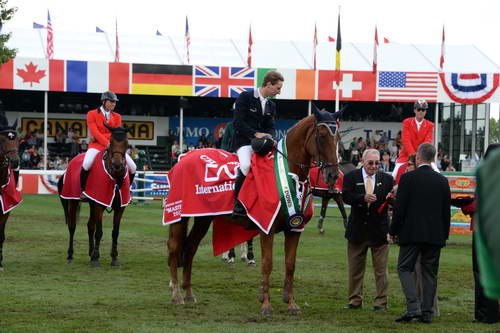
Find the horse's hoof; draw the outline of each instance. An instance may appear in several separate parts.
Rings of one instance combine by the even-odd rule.
[[[266,316],[268,315],[272,315],[273,310],[271,309],[273,308],[269,308],[265,307],[267,308],[262,308],[261,310],[261,314]]]
[[[71,264],[73,261],[73,259],[67,259],[67,264]]]
[[[187,296],[184,298],[184,302],[189,303],[196,303],[197,301],[196,297],[194,296]]]
[[[0,272],[3,272],[4,271],[4,267],[0,267]]]
[[[253,260],[249,260],[247,264],[248,264],[248,266],[252,267],[256,267],[256,263],[255,260],[251,259]]]
[[[120,261],[116,259],[117,260],[112,260],[111,265],[111,266],[116,267],[117,267],[121,266],[121,262]]]
[[[292,315],[297,315],[301,314],[301,312],[300,308],[289,308],[288,311],[289,314]]]
[[[101,266],[99,261],[95,260],[92,260],[90,263],[91,267],[98,268]]]
[[[324,229],[320,229],[319,232],[320,235],[324,235],[325,231]]]
[[[228,264],[233,265],[235,264],[235,259],[233,258],[229,258],[227,262]]]
[[[176,297],[171,299],[171,303],[174,305],[180,305],[184,304],[184,300],[181,298]]]

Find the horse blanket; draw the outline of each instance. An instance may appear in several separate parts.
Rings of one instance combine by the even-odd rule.
[[[107,172],[102,158],[103,152],[99,152],[96,156],[93,164],[87,179],[86,189],[84,193],[89,199],[107,207],[111,207],[115,196],[115,189],[118,188],[118,185],[112,176]],[[63,177],[63,187],[60,196],[65,199],[80,200],[81,191],[80,178],[80,174],[85,154],[83,153],[78,155],[71,160]],[[119,189],[121,207],[126,206],[131,202],[130,189],[130,182],[128,168],[122,185]]]
[[[329,186],[324,182],[323,173],[324,172],[320,171],[319,167],[315,167],[310,169],[310,176],[311,188],[314,189],[325,190],[329,190]],[[342,192],[343,180],[344,176],[343,172],[339,170],[339,177],[336,182],[334,186],[334,188],[338,190],[340,192]]]
[[[13,209],[22,202],[21,192],[16,188],[14,174],[10,168],[9,169],[8,182],[1,187],[2,191],[0,195],[0,199],[1,209],[2,214],[6,214]]]
[[[222,253],[242,242],[252,238],[260,232],[256,230],[246,230],[241,226],[229,222],[217,216],[232,213],[234,198],[234,183],[239,167],[239,163],[236,155],[217,149],[202,149],[189,152],[180,156],[180,162],[171,169],[167,177],[170,187],[170,191],[165,201],[164,207],[163,224],[166,225],[180,221],[181,217],[194,216],[215,216],[213,232],[213,244],[214,256]],[[252,155],[251,169],[240,191],[238,198],[246,209],[249,218],[265,233],[269,233],[281,206],[278,193],[274,171],[274,157],[272,152],[266,156]],[[312,205],[310,205],[305,213],[307,222],[312,216]]]

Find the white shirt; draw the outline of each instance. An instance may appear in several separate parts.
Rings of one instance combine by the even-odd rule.
[[[416,120],[416,119],[415,117],[417,128],[419,131],[420,129],[420,128],[424,120],[423,118],[421,122],[420,120],[420,122]]]
[[[257,89],[259,98],[262,106],[262,114],[266,113],[265,112],[265,106],[267,102],[267,98],[263,97],[261,93],[260,88]]]
[[[372,175],[374,176],[369,176],[366,172],[364,168],[362,168],[363,181],[366,189],[367,178],[370,177],[371,177],[373,188],[374,192],[375,191],[376,183],[375,178],[376,180],[376,174]]]
[[[101,113],[102,111],[104,115],[107,122],[109,120],[110,112],[111,111],[106,111],[102,106],[100,107]]]

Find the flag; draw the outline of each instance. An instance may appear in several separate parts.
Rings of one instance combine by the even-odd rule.
[[[188,17],[186,16],[185,34],[185,39],[186,55],[186,59],[188,64],[190,64],[190,55],[189,51],[190,41],[190,37],[188,21]]]
[[[445,29],[443,24],[442,37],[441,53],[440,60],[440,72],[443,72],[444,59],[445,53]]]
[[[44,58],[21,58],[15,57],[13,65],[13,89],[26,90],[34,90],[47,91],[49,86],[48,60]]]
[[[413,101],[419,99],[425,99],[431,102],[435,102],[437,99],[438,77],[437,73],[433,72],[379,72],[378,87],[378,101]]]
[[[340,73],[341,61],[340,54],[342,45],[341,43],[341,39],[340,20],[340,13],[339,11],[338,18],[337,38],[336,43],[336,67],[335,65],[336,73],[336,79],[337,85],[339,84],[340,80]]]
[[[104,33],[105,31],[96,26],[96,33]]]
[[[282,74],[286,83],[286,89],[283,89],[281,93],[275,97],[278,99],[294,99],[309,100],[316,99],[316,71],[311,69],[303,69],[277,68],[258,68],[256,71],[256,76],[255,87],[261,87],[265,76],[270,70],[276,70]]]
[[[37,23],[35,22],[33,22],[33,29],[41,29],[45,28],[45,26]]]
[[[346,101],[375,101],[376,93],[376,76],[370,71],[348,71],[318,70],[318,99],[325,100],[336,100],[336,86],[339,90],[339,99]],[[339,83],[336,82],[338,77],[338,72],[340,72],[340,76]]]
[[[194,72],[195,80],[194,95],[197,96],[220,97],[238,97],[242,92],[254,89],[255,69],[239,67],[202,66],[196,66]]]
[[[117,17],[115,20],[115,60],[113,61],[118,62],[120,62],[119,45],[118,33],[117,26]]]
[[[389,39],[385,37],[384,38],[384,43],[390,43]]]
[[[53,35],[53,33],[50,15],[49,11],[48,10],[47,23],[47,58],[49,59],[53,59],[54,55]]]
[[[377,26],[375,26],[375,35],[374,46],[373,63],[373,67],[372,72],[376,74],[378,61],[377,57],[378,45],[379,47],[378,41],[378,37]]]
[[[328,42],[335,42],[335,38],[331,36],[328,36]]]
[[[162,35],[159,31],[158,29],[156,32],[156,36],[162,36]]]
[[[192,86],[193,84],[193,70],[192,66],[182,65],[163,65],[141,64],[132,64],[132,83],[131,94],[156,95],[189,96],[192,96],[193,92]]]
[[[317,54],[316,53],[316,49],[318,44],[317,29],[316,22],[315,25],[314,33],[313,44],[313,68],[315,71],[317,67],[316,58]]]
[[[253,43],[251,30],[251,26],[250,24],[249,33],[248,49],[247,66],[249,68],[253,67],[252,66],[252,47]]]

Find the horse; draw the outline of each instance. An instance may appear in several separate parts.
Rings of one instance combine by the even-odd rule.
[[[14,177],[15,185],[17,184],[17,179],[18,173],[12,170],[16,170],[19,166],[20,161],[18,153],[18,146],[19,144],[16,131],[17,125],[17,119],[12,126],[5,125],[0,127],[0,187],[2,192],[2,196],[6,186]],[[5,227],[10,214],[10,210],[4,213],[3,214],[4,209],[0,210],[0,271],[3,271],[3,244],[5,240]],[[13,177],[11,177],[11,172],[15,172]]]
[[[307,182],[311,163],[315,164],[322,169],[325,183],[331,185],[335,184],[339,174],[337,144],[340,140],[340,135],[337,129],[337,122],[340,112],[335,114],[315,109],[313,114],[301,120],[289,129],[286,135],[286,153],[285,160],[291,173],[295,173],[298,177],[300,182]],[[171,300],[173,304],[183,304],[187,302],[197,302],[192,290],[191,281],[192,263],[200,242],[207,232],[214,216],[196,216],[189,234],[187,232],[189,217],[185,216],[177,222],[170,225],[168,244],[169,255],[168,260],[171,276],[170,284],[172,291],[172,296]],[[288,313],[293,314],[299,314],[301,310],[295,301],[293,289],[294,276],[297,248],[300,236],[300,232],[285,231],[286,221],[284,208],[280,210],[268,234],[260,231],[261,257],[261,265],[263,278],[260,296],[261,312],[264,316],[272,314],[269,291],[269,280],[273,264],[272,257],[274,234],[284,230],[285,242],[285,253],[286,273],[283,292],[283,301],[288,304]],[[186,291],[183,299],[181,292],[177,274],[178,265],[183,267],[183,277],[182,288]],[[254,225],[248,218],[242,218],[236,222],[233,218],[232,223]],[[226,215],[227,220],[231,220],[231,215]],[[183,163],[182,158],[178,163]]]
[[[313,195],[321,198],[322,200],[320,214],[317,227],[319,230],[319,234],[323,235],[325,231],[324,226],[324,221],[326,213],[330,199],[334,199],[340,212],[342,216],[344,228],[346,228],[348,220],[342,196],[342,192],[332,187],[327,189],[316,188],[312,190]],[[355,167],[352,163],[348,162],[341,162],[339,165],[341,171],[345,174],[355,169]]]
[[[113,228],[112,233],[111,266],[120,266],[121,264],[118,258],[118,241],[121,219],[125,209],[120,200],[121,198],[120,189],[123,185],[124,179],[128,172],[125,158],[128,147],[127,133],[132,129],[129,127],[112,127],[105,125],[111,132],[110,143],[102,155],[101,160],[99,160],[97,155],[94,165],[102,160],[106,171],[116,182],[117,186],[114,187],[114,195],[111,207],[113,211]],[[102,221],[104,210],[108,207],[100,203],[89,198],[90,214],[87,225],[89,246],[88,253],[90,257],[90,265],[93,267],[100,267],[100,253],[99,249],[102,236]],[[69,244],[67,252],[67,262],[72,264],[74,251],[73,244],[75,230],[80,208],[80,198],[74,198],[68,199],[61,196],[63,189],[64,177],[61,177],[58,182],[58,190],[65,215],[65,219],[69,232]]]

